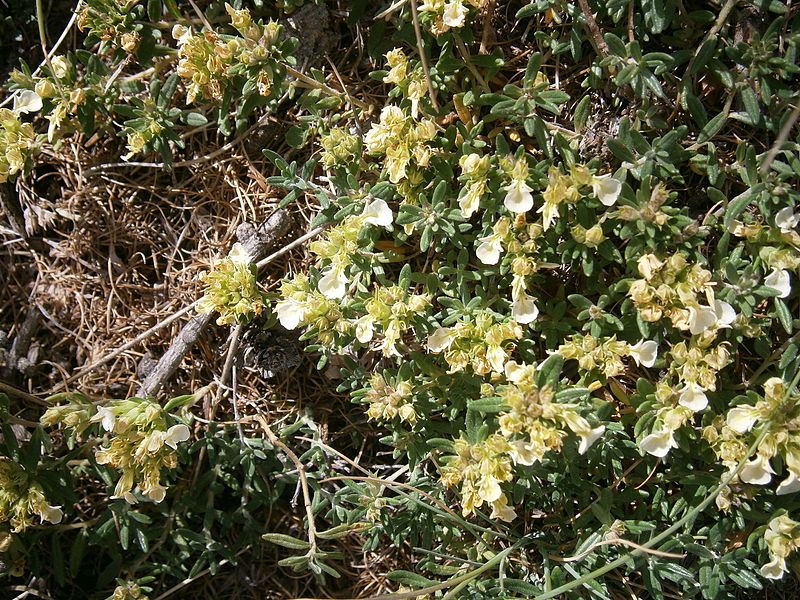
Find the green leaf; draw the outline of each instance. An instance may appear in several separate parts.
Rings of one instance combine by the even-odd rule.
[[[208,119],[202,113],[196,112],[189,112],[184,114],[183,118],[185,123],[190,126],[200,126],[204,125],[208,123]]]
[[[604,35],[604,38],[608,46],[610,51],[614,54],[620,57],[627,57],[628,53],[625,44],[621,38],[612,33],[609,32]]]
[[[538,13],[540,9],[537,2],[533,2],[519,9],[514,17],[518,20],[532,16]]]
[[[574,110],[574,115],[573,122],[576,133],[580,133],[586,126],[588,120],[588,116],[591,100],[589,95],[587,94],[578,102]]]
[[[477,411],[483,413],[497,413],[510,409],[499,397],[490,397],[469,401],[468,404],[468,409]]]
[[[728,117],[727,111],[720,113],[707,122],[698,135],[697,142],[700,143],[705,143],[717,135],[724,125]]]
[[[749,206],[753,199],[753,192],[752,188],[747,190],[731,200],[726,207],[723,223],[725,228],[728,229],[742,212]]]
[[[303,146],[305,142],[305,131],[301,127],[297,126],[292,126],[286,131],[285,138],[288,145],[294,148],[299,148]]]
[[[556,401],[566,403],[573,402],[588,396],[591,392],[590,388],[580,387],[575,387],[573,388],[564,389],[556,393],[555,397]]]
[[[552,389],[556,388],[559,380],[561,371],[563,367],[564,361],[563,357],[558,354],[553,354],[539,365],[537,375],[537,386],[542,387],[548,386]]]
[[[741,89],[740,93],[744,106],[746,112],[752,124],[757,124],[761,119],[761,109],[755,92],[748,84]]]
[[[276,533],[267,533],[262,535],[263,540],[279,546],[297,550],[308,550],[311,546],[307,540],[302,540],[288,535]]]
[[[437,582],[426,578],[416,573],[405,570],[395,570],[388,573],[386,576],[389,580],[409,587],[418,589],[428,587],[436,584]]]
[[[779,298],[774,298],[775,309],[778,319],[786,332],[790,334],[792,333],[792,316],[785,302]]]

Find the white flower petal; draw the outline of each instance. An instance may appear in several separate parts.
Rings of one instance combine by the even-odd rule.
[[[344,298],[348,281],[344,273],[344,268],[331,267],[327,273],[320,279],[318,286],[319,291],[327,298],[334,299]]]
[[[512,318],[520,324],[527,324],[533,322],[539,316],[539,310],[535,303],[535,298],[523,292],[522,291],[512,305]]]
[[[393,214],[387,203],[381,199],[376,199],[365,206],[362,215],[367,223],[377,226],[386,227],[390,227],[393,222]]]
[[[145,494],[147,496],[156,503],[160,503],[165,499],[166,493],[166,488],[160,484],[156,484],[146,491]]]
[[[18,113],[31,113],[38,112],[42,107],[42,98],[35,91],[27,90],[19,90],[14,96],[13,112]]]
[[[374,333],[374,318],[369,315],[366,315],[355,322],[355,335],[358,342],[366,344],[372,340]]]
[[[451,28],[459,28],[463,26],[467,12],[467,9],[460,0],[453,0],[445,5],[442,17],[444,25]]]
[[[582,456],[605,432],[605,426],[599,426],[580,435],[580,441],[578,451]]]
[[[791,207],[785,207],[777,212],[775,216],[775,225],[780,228],[782,232],[787,233],[793,230],[797,226],[800,221],[800,216],[794,213]]]
[[[706,306],[699,305],[698,307],[688,307],[689,317],[689,325],[690,331],[693,335],[697,335],[705,331],[717,323],[717,314],[713,308]]]
[[[649,368],[653,366],[657,358],[658,350],[658,346],[657,342],[650,340],[642,340],[629,348],[629,355],[633,358],[637,365],[640,365]]]
[[[533,198],[531,193],[531,188],[526,184],[524,180],[514,180],[505,188],[507,193],[504,199],[504,204],[507,209],[516,213],[524,213],[530,210],[533,206]]]
[[[611,206],[615,204],[621,192],[622,187],[622,183],[608,174],[593,177],[592,184],[593,193],[604,206]]]
[[[494,265],[498,263],[503,249],[502,243],[498,235],[490,235],[479,239],[483,242],[478,247],[476,250],[476,255],[483,264]]]
[[[276,302],[275,311],[282,326],[288,330],[293,330],[298,326],[305,316],[305,308],[303,303],[291,298]]]
[[[732,306],[728,303],[719,299],[715,299],[714,306],[717,327],[722,328],[728,328],[736,320],[736,313]]]
[[[762,566],[759,573],[764,577],[770,579],[781,579],[784,573],[788,572],[785,563],[785,559],[775,556],[770,562]]]
[[[755,485],[767,485],[771,480],[771,476],[774,472],[767,458],[763,456],[758,456],[747,463],[746,462],[739,475],[740,478],[743,482]]]
[[[776,495],[784,495],[800,491],[800,479],[794,471],[789,471],[788,475],[779,485],[776,489]]]
[[[678,403],[695,412],[705,409],[708,405],[708,399],[704,392],[703,388],[696,384],[688,381],[681,390]]]
[[[237,242],[233,246],[230,251],[228,257],[234,264],[241,265],[247,265],[252,261],[249,255],[242,244]]]
[[[165,434],[164,438],[164,442],[169,446],[176,450],[178,443],[186,441],[190,438],[190,429],[184,424],[176,424],[169,428]]]
[[[116,417],[114,412],[108,408],[104,407],[97,408],[97,412],[93,420],[100,422],[104,430],[108,432],[112,432],[114,428]]]
[[[643,438],[639,445],[643,451],[651,455],[661,458],[667,455],[671,449],[677,447],[672,430],[667,429],[664,429],[654,432]]]
[[[63,518],[63,512],[60,506],[54,506],[48,505],[46,510],[40,515],[41,520],[50,522],[52,524],[57,524],[61,522]]]
[[[788,270],[774,269],[764,280],[764,285],[779,292],[778,297],[783,298],[787,297],[791,291],[791,279]]]
[[[737,406],[729,410],[726,419],[727,425],[738,434],[744,434],[750,431],[760,416],[758,412],[753,406]]]
[[[453,340],[453,336],[450,329],[441,327],[428,337],[427,343],[427,347],[429,351],[437,353],[449,348]]]

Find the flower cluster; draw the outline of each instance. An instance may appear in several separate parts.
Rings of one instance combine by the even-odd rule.
[[[551,166],[548,171],[548,183],[542,194],[544,202],[537,212],[542,214],[544,231],[552,226],[559,214],[561,205],[573,204],[585,196],[582,188],[591,187],[592,193],[604,206],[611,206],[615,204],[621,192],[621,182],[608,174],[599,176],[594,174],[586,167],[582,165],[573,165],[568,173],[564,173],[558,166]],[[520,195],[515,188],[509,187],[509,195],[513,192],[518,196]],[[506,196],[506,206],[511,210],[515,210],[509,206],[509,196]],[[592,234],[593,239],[598,238],[596,230]],[[520,208],[524,208],[528,204],[527,200]],[[529,210],[532,205],[532,200],[529,207],[524,210]],[[518,185],[517,178],[513,182]]]
[[[455,454],[441,470],[441,480],[446,487],[451,487],[460,483],[462,514],[467,517],[486,502],[493,508],[490,517],[509,522],[516,518],[516,513],[508,504],[508,499],[499,484],[513,480],[513,471],[510,455],[511,447],[506,439],[501,435],[493,434],[483,441],[472,444],[463,438],[455,440],[454,445]]]
[[[546,385],[540,387],[536,382],[538,370],[535,365],[522,365],[510,360],[506,365],[505,373],[508,384],[497,387],[496,393],[510,408],[509,412],[501,414],[499,420],[500,432],[509,440],[511,456],[516,464],[531,465],[542,460],[547,451],[559,451],[566,435],[565,428],[570,430],[580,438],[578,452],[583,455],[605,431],[605,427],[601,425],[593,428],[586,419],[579,414],[575,404],[555,402],[555,391]]]
[[[682,386],[679,390],[679,403],[695,412],[705,409],[708,403],[705,391],[716,391],[717,373],[727,365],[730,359],[729,345],[725,342],[712,346],[715,337],[713,332],[706,332],[697,336],[693,336],[689,342],[683,341],[679,342],[673,346],[670,352],[672,360],[670,364],[670,373]]]
[[[348,132],[346,129],[335,127],[320,137],[320,143],[322,150],[320,161],[323,166],[329,169],[340,167],[344,167],[360,161],[361,145],[361,140],[358,136]]]
[[[124,582],[117,586],[109,600],[148,600],[149,596],[145,593],[139,585],[133,582]]]
[[[199,301],[196,308],[197,312],[205,314],[219,312],[216,324],[223,325],[246,321],[261,313],[264,307],[264,299],[256,279],[256,268],[244,248],[238,242],[232,249],[228,257],[224,259],[209,272],[203,274],[199,277],[207,285],[205,294]]]
[[[482,156],[476,153],[471,153],[460,156],[459,163],[462,173],[459,179],[464,185],[461,190],[458,203],[463,217],[468,220],[479,209],[481,200],[486,195],[488,188],[489,173],[492,163],[490,155]]]
[[[370,225],[391,228],[393,221],[393,214],[387,203],[381,199],[375,199],[366,203],[360,215],[352,215],[344,220],[341,224],[328,230],[325,238],[312,242],[309,246],[310,251],[329,263],[328,269],[318,281],[318,289],[326,298],[337,299],[344,297],[349,283],[347,272],[348,267],[352,264],[352,257],[359,249],[359,236],[363,227]]]
[[[10,522],[13,532],[18,533],[33,525],[32,517],[37,515],[42,523],[47,521],[54,524],[60,523],[63,517],[63,513],[60,506],[53,506],[48,503],[41,485],[19,464],[5,457],[0,457],[0,522]]]
[[[704,431],[704,437],[709,440],[722,462],[732,471],[744,456],[748,446],[746,441],[753,430],[766,423],[770,423],[769,431],[757,447],[755,456],[745,464],[738,477],[741,481],[755,485],[765,485],[771,482],[774,471],[771,461],[779,455],[787,471],[786,478],[776,487],[776,494],[783,495],[800,491],[800,408],[796,396],[786,397],[786,384],[781,378],[773,377],[764,382],[764,397],[752,405],[743,404],[731,408],[727,413],[720,437],[715,437],[715,431]],[[737,442],[734,448],[731,441]]]
[[[105,405],[97,405],[78,392],[53,396],[51,400],[68,399],[67,404],[50,407],[41,418],[41,423],[46,426],[61,424],[79,434],[92,425],[99,423],[106,432],[113,434],[108,447],[102,447],[94,453],[97,464],[107,464],[122,471],[122,475],[115,489],[114,497],[121,497],[131,504],[137,502],[132,490],[137,484],[144,495],[157,502],[164,500],[166,489],[160,482],[162,469],[175,469],[178,463],[177,444],[189,439],[190,433],[188,426],[181,423],[170,424],[174,419],[154,400],[133,397],[121,400],[113,400]]]
[[[365,303],[366,314],[358,319],[354,323],[356,337],[360,343],[368,343],[373,340],[376,325],[380,327],[383,340],[379,347],[384,356],[401,356],[396,345],[401,339],[403,333],[407,331],[414,316],[427,309],[430,305],[430,294],[409,294],[408,290],[395,286],[386,287],[382,286],[376,286],[373,296]]]
[[[638,270],[642,277],[631,284],[628,294],[633,301],[642,319],[647,322],[656,322],[665,317],[669,318],[677,329],[696,335],[710,329],[716,329],[730,326],[736,316],[731,306],[723,301],[715,301],[710,272],[698,264],[689,264],[685,256],[679,252],[663,260],[652,254],[645,254],[638,259]],[[705,299],[707,304],[701,304],[701,299]]]
[[[17,114],[8,109],[0,108],[0,183],[4,182],[22,170],[33,146],[35,135],[31,123],[22,123]]]
[[[390,421],[397,417],[401,420],[413,425],[417,419],[417,414],[411,400],[413,385],[407,381],[399,381],[393,386],[388,384],[381,374],[375,373],[370,378],[370,388],[365,397],[369,404],[366,415],[371,419],[378,421]]]
[[[236,10],[226,3],[226,9],[232,20],[232,24],[243,37],[222,36],[212,31],[194,33],[191,28],[176,23],[171,33],[178,43],[179,57],[178,74],[189,82],[187,89],[187,102],[192,103],[199,96],[210,100],[221,101],[234,76],[244,69],[258,66],[256,86],[262,96],[270,96],[276,74],[270,60],[276,52],[274,47],[280,38],[280,25],[271,21],[266,24],[253,22],[248,9]]]
[[[786,560],[791,553],[800,548],[800,524],[784,514],[773,518],[769,523],[768,527],[764,534],[764,539],[771,559],[769,563],[762,566],[760,572],[763,577],[770,579],[780,579],[789,571],[786,565]]]
[[[107,464],[121,471],[121,476],[114,491],[114,497],[124,498],[130,505],[138,502],[132,491],[136,485],[143,495],[156,502],[161,502],[166,496],[166,487],[161,484],[161,474],[163,469],[173,469],[178,465],[177,444],[189,440],[190,430],[185,424],[179,423],[169,426],[170,418],[160,405],[153,400],[132,397],[128,399],[111,401],[107,406],[100,407],[92,420],[102,424],[103,429],[113,434],[109,445],[98,450],[94,456],[98,464]]]
[[[458,29],[465,25],[466,19],[470,5],[475,8],[480,9],[485,0],[450,0],[425,0],[419,7],[420,14],[427,15],[430,19],[430,26],[431,32],[435,35],[440,35],[452,29]]]
[[[131,53],[135,52],[140,42],[140,34],[131,28],[130,18],[133,18],[129,14],[132,8],[139,3],[139,0],[124,0],[117,2],[106,2],[101,0],[88,2],[82,5],[77,15],[77,26],[82,31],[88,29],[101,40],[106,41],[113,40],[115,44],[123,48],[126,52]]]
[[[450,368],[449,374],[465,370],[469,365],[477,375],[485,375],[492,372],[503,373],[511,350],[513,350],[514,342],[522,337],[523,331],[519,324],[512,320],[497,323],[490,314],[482,313],[472,319],[463,319],[453,327],[439,327],[427,338],[427,349],[434,353],[443,353],[444,358]]]
[[[347,323],[343,320],[339,302],[324,295],[320,292],[312,289],[308,276],[304,274],[298,274],[292,279],[282,282],[281,293],[282,299],[275,304],[275,311],[281,324],[285,329],[292,330],[302,326],[312,326],[316,331],[316,337],[326,346],[333,346],[336,334],[346,332]]]
[[[67,393],[49,397],[50,402],[66,399],[68,403],[50,406],[40,418],[41,424],[46,427],[51,427],[56,424],[60,423],[75,432],[76,437],[80,437],[83,432],[93,423],[92,419],[97,412],[95,403],[81,393]]]
[[[408,59],[401,49],[395,48],[386,54],[387,65],[390,69],[383,81],[397,86],[404,98],[411,102],[411,116],[416,118],[419,112],[419,101],[426,95],[427,91],[423,72],[420,68],[412,69],[409,64]]]
[[[412,176],[415,171],[428,166],[431,156],[431,149],[428,144],[436,136],[436,125],[432,120],[426,119],[418,120],[398,106],[388,105],[382,109],[379,122],[374,124],[364,137],[364,145],[370,154],[384,156],[384,167],[392,183],[396,184]]]
[[[616,339],[616,336],[600,339],[590,335],[577,334],[572,336],[556,350],[566,360],[572,359],[577,360],[579,368],[586,372],[599,371],[607,378],[617,377],[625,371],[625,365],[622,359],[626,357],[632,357],[638,366],[652,367],[657,357],[658,346],[656,342],[648,340],[642,340],[634,345]]]

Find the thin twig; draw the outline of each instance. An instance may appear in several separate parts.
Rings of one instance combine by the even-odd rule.
[[[410,4],[418,51],[424,75],[430,96],[431,104],[435,111],[439,109],[438,104],[430,76],[426,52],[424,46],[417,8],[416,4],[416,0],[409,0]]]
[[[766,174],[781,148],[788,138],[792,129],[800,116],[800,102],[793,109],[791,114],[779,132],[779,134],[761,166],[759,170],[762,175]]]
[[[602,32],[588,4],[587,0],[578,0],[579,4],[587,23],[587,26],[593,39],[595,47],[600,55],[604,58],[609,55],[609,49],[607,44],[603,37]]]
[[[310,546],[309,555],[313,555],[317,549],[316,538],[316,530],[310,490],[306,473],[305,467],[294,452],[279,439],[271,429],[265,418],[261,415],[256,415],[255,418],[260,425],[273,445],[281,449],[289,458],[295,466],[297,470],[304,499],[304,503],[308,521],[307,528],[307,535]]]

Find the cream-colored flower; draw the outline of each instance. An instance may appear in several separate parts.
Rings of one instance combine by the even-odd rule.
[[[708,399],[702,387],[692,382],[687,382],[680,391],[678,403],[695,412],[698,412],[705,409],[708,405]]]
[[[507,209],[516,213],[524,213],[530,210],[533,206],[532,187],[531,189],[523,179],[514,179],[505,189],[507,193],[504,199],[504,204]]]
[[[785,234],[794,230],[800,222],[800,215],[794,213],[791,207],[785,207],[777,212],[775,216],[775,225]]]
[[[13,112],[18,113],[29,113],[38,112],[43,106],[41,97],[35,91],[27,90],[20,90],[14,94]]]
[[[736,313],[732,306],[728,303],[719,299],[715,299],[714,306],[716,317],[716,327],[721,328],[729,328],[736,319]]]
[[[772,475],[775,473],[770,464],[769,458],[763,455],[759,455],[747,462],[742,469],[739,476],[743,482],[755,485],[766,485],[771,481]]]
[[[628,354],[633,358],[637,365],[643,366],[649,368],[653,366],[657,358],[658,352],[658,346],[657,342],[650,340],[640,340],[638,343],[628,348]]]
[[[717,322],[717,315],[716,310],[708,306],[699,305],[695,307],[693,306],[688,307],[689,316],[688,321],[689,330],[693,335],[697,335],[714,326]]]
[[[39,515],[42,522],[47,521],[53,524],[57,524],[61,522],[63,518],[63,512],[60,506],[47,505],[46,507]]]
[[[789,271],[782,269],[773,269],[771,273],[765,278],[764,283],[765,286],[778,291],[779,293],[777,297],[782,298],[789,296],[791,289],[791,280]]]
[[[344,272],[344,267],[338,266],[332,266],[324,276],[319,280],[318,289],[326,298],[335,299],[343,298],[345,296],[348,280]]]
[[[361,217],[365,217],[365,222],[374,225],[388,228],[393,224],[393,214],[387,203],[381,199],[375,199],[364,207]]]
[[[247,265],[252,261],[249,255],[242,244],[238,242],[234,244],[229,253],[228,256],[235,265]]]
[[[437,353],[449,348],[455,337],[449,328],[439,327],[435,332],[428,337],[427,342],[427,347],[429,351]]]
[[[674,439],[674,432],[669,429],[662,429],[646,436],[640,443],[640,448],[645,452],[656,457],[661,458],[667,455],[672,448],[677,448],[678,446]]]
[[[737,406],[729,410],[726,419],[727,425],[734,431],[739,434],[744,434],[750,431],[760,417],[759,411],[754,406]]]
[[[785,559],[784,559],[775,555],[771,561],[760,568],[760,574],[764,577],[770,579],[781,579],[784,574],[788,572],[786,565]]]
[[[177,424],[170,427],[164,434],[163,440],[166,445],[174,449],[177,449],[177,444],[186,441],[190,438],[190,429],[184,424]]]
[[[65,57],[60,55],[52,58],[50,62],[51,69],[53,74],[56,78],[60,80],[64,79],[68,76],[69,72],[69,63]]]
[[[275,311],[282,326],[288,330],[293,330],[301,323],[304,318],[306,310],[305,305],[292,297],[276,302]]]
[[[621,192],[622,184],[619,180],[614,178],[609,174],[598,176],[592,177],[592,184],[593,193],[604,206],[611,206],[615,204]]]
[[[357,320],[355,323],[355,336],[358,341],[365,344],[369,342],[373,339],[375,318],[370,315],[365,315]]]
[[[539,310],[535,303],[535,298],[521,291],[513,301],[512,306],[512,318],[520,324],[527,324],[535,321],[539,314]]]
[[[489,265],[494,265],[498,263],[503,250],[502,237],[497,234],[490,234],[490,235],[479,238],[480,244],[476,250],[476,255],[482,263]]]
[[[452,0],[445,4],[442,17],[444,25],[450,28],[459,28],[463,26],[467,12],[467,9],[460,0]]]

